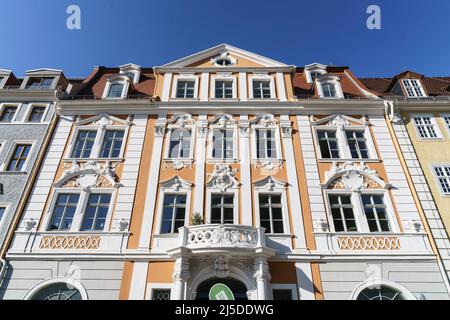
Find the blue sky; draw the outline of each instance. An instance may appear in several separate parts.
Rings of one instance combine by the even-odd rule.
[[[323,0],[319,1],[285,0],[152,0],[145,1],[133,0],[0,0],[0,20],[1,32],[0,68],[12,69],[16,75],[23,76],[25,70],[46,67],[62,69],[68,77],[86,77],[95,65],[116,66],[130,62],[145,66],[160,65],[224,42],[290,64],[300,66],[314,62],[338,65],[348,65],[357,76],[391,76],[406,69],[410,69],[427,75],[450,75],[450,0]],[[67,30],[66,25],[66,9],[71,3],[81,7],[81,30]],[[371,3],[381,7],[381,30],[370,30],[366,28],[366,9]]]

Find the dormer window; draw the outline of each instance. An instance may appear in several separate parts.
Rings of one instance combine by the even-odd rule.
[[[420,80],[416,79],[403,79],[402,82],[408,97],[424,97],[425,95],[424,91],[420,82]]]
[[[140,75],[141,71],[141,67],[137,65],[133,64],[130,63],[130,64],[123,65],[119,67],[120,69],[120,74],[129,78],[133,84],[135,84],[139,82]]]
[[[132,82],[135,82],[135,78],[136,76],[134,72],[127,72],[123,74],[128,77]]]
[[[314,80],[322,74],[323,73],[321,73],[317,71],[314,71],[310,72],[311,81],[314,82],[316,81]]]
[[[50,89],[54,79],[53,77],[31,77],[30,79],[29,77],[27,84],[25,88],[28,89]]]
[[[111,84],[107,95],[108,98],[121,98],[122,96],[124,85],[120,83]]]
[[[322,75],[325,75],[327,72],[327,66],[321,64],[315,63],[308,65],[305,66],[305,75],[307,83],[314,83],[316,79]]]
[[[176,98],[194,98],[195,86],[195,81],[193,80],[178,80],[177,85]]]
[[[326,98],[336,98],[336,89],[334,84],[330,83],[324,83],[323,85],[322,83],[323,96]]]

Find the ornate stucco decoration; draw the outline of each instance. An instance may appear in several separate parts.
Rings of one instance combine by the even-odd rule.
[[[354,162],[347,162],[339,165],[334,161],[333,164],[329,171],[325,173],[326,182],[320,185],[324,188],[329,189],[345,189],[354,191],[358,191],[362,189],[388,189],[392,186],[384,182],[378,175],[377,171],[368,167],[363,161],[359,164]]]
[[[236,187],[239,185],[236,179],[235,180],[236,169],[231,168],[229,164],[216,164],[214,167],[213,173],[209,174],[210,178],[208,182],[208,187],[212,187],[215,188],[220,189],[221,192],[225,192],[229,188]]]
[[[191,183],[186,180],[185,180],[178,176],[174,176],[174,177],[160,183],[161,187],[167,190],[177,192],[181,190],[186,190],[192,188],[192,183]]]
[[[223,256],[218,256],[220,257],[217,257],[214,263],[214,273],[216,277],[220,278],[224,278],[228,277],[230,273],[229,260],[227,257]]]
[[[191,115],[186,113],[184,114],[176,114],[171,118],[167,120],[167,126],[169,129],[173,129],[174,127],[183,128],[187,126],[192,126],[196,123],[195,122]]]
[[[91,188],[110,188],[112,187],[117,188],[121,185],[116,180],[115,170],[118,162],[113,162],[107,161],[102,163],[95,161],[90,161],[82,163],[74,161],[65,168],[63,175],[54,185],[55,187],[74,188],[82,188],[83,190],[87,190]]]
[[[285,181],[279,180],[270,176],[267,177],[262,179],[258,181],[254,182],[256,188],[261,188],[266,190],[267,191],[272,191],[276,189],[282,189],[287,187],[288,185],[289,184]]]
[[[350,122],[345,118],[341,115],[338,115],[332,119],[328,124],[331,125],[339,127],[343,127],[351,125],[350,124]]]
[[[211,120],[209,124],[212,125],[216,127],[220,127],[225,128],[225,127],[235,125],[236,123],[232,116],[231,115],[222,113],[217,115]]]
[[[313,126],[324,125],[334,126],[339,128],[342,129],[345,127],[353,125],[367,125],[370,123],[364,117],[361,119],[353,118],[346,115],[340,114],[335,114],[319,119],[317,119],[312,116],[311,115],[310,121]]]
[[[266,127],[270,126],[274,126],[278,124],[278,122],[275,118],[273,114],[258,114],[255,119],[251,121],[252,126],[253,125],[257,125]]]
[[[108,126],[118,126],[131,125],[131,121],[121,119],[110,115],[105,113],[92,117],[80,120],[78,119],[75,123],[76,126],[87,125],[97,126],[100,128],[104,128]]]
[[[176,170],[180,170],[184,168],[192,167],[193,161],[193,159],[185,159],[187,160],[181,159],[173,160],[169,159],[165,159],[164,161],[163,159],[163,168],[172,168]]]

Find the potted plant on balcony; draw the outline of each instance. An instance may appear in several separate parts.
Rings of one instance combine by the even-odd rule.
[[[194,215],[192,216],[191,225],[195,226],[196,225],[201,225],[206,224],[206,219],[198,212],[194,212]]]

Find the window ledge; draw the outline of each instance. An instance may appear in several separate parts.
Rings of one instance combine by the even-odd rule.
[[[0,174],[3,175],[9,175],[7,174],[16,175],[26,175],[29,173],[26,171],[0,171]]]
[[[328,163],[337,162],[357,162],[374,163],[381,162],[381,159],[361,159],[343,158],[335,159],[321,158],[316,159],[320,162]]]
[[[177,102],[195,101],[199,101],[199,98],[171,98],[168,100],[172,101]]]
[[[209,101],[214,102],[225,102],[223,103],[231,102],[229,103],[233,102],[237,102],[240,100],[237,98],[210,98]]]
[[[238,163],[241,161],[238,159],[207,159],[207,163]]]
[[[249,101],[256,102],[271,102],[278,101],[278,99],[276,98],[249,98]]]
[[[98,162],[103,161],[101,162],[111,161],[120,162],[125,161],[125,158],[121,157],[119,158],[63,158],[63,161],[66,162],[75,162],[73,161],[80,162],[85,162],[94,161]]]

